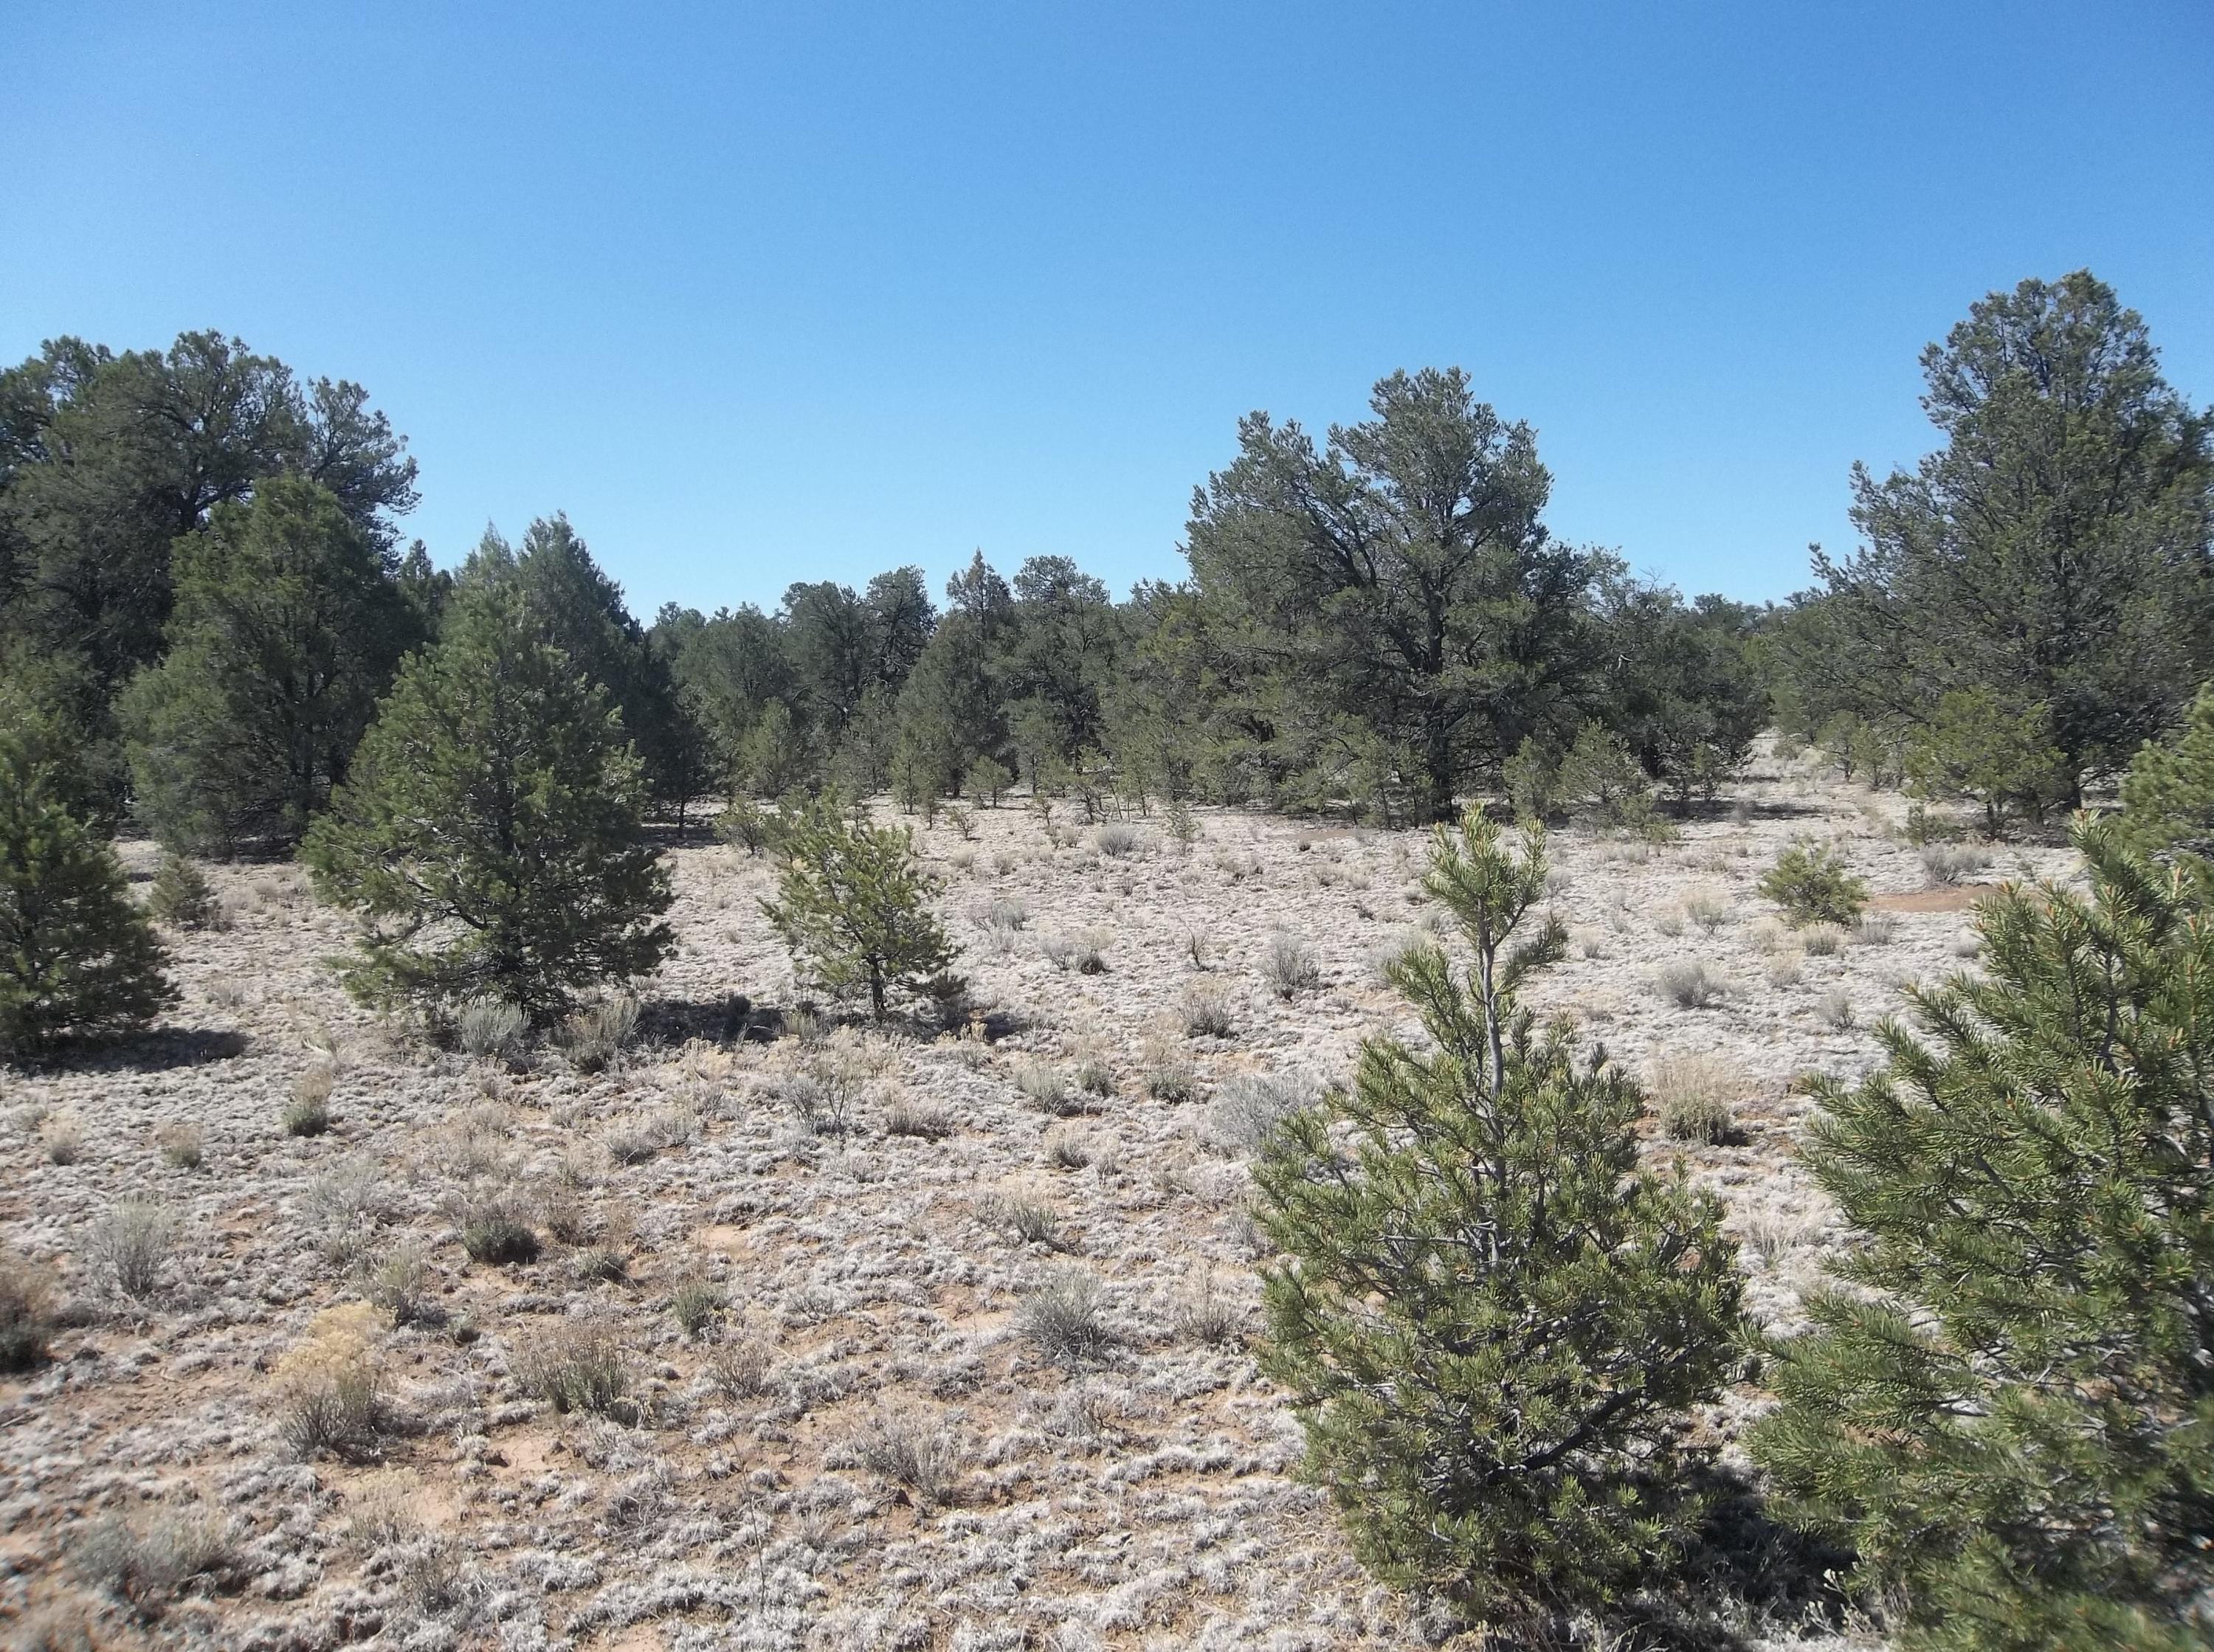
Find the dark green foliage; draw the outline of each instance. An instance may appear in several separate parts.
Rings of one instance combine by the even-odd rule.
[[[542,640],[560,650],[586,680],[604,691],[639,758],[650,796],[682,819],[700,789],[706,769],[703,730],[694,722],[668,656],[655,647],[627,609],[621,587],[602,570],[563,513],[532,521],[518,554],[489,531],[463,571],[463,583],[512,582],[536,621]]]
[[[320,379],[301,383],[284,364],[214,332],[183,333],[168,351],[114,353],[70,338],[49,342],[40,355],[0,376],[9,456],[0,466],[0,560],[13,569],[0,582],[0,625],[45,654],[79,657],[104,696],[159,655],[170,612],[172,543],[205,526],[216,506],[246,501],[266,478],[293,475],[327,489],[352,522],[381,550],[391,544],[391,518],[413,508],[415,466],[382,416],[370,410],[359,386]]]
[[[177,996],[162,972],[167,958],[145,917],[129,896],[126,877],[111,846],[96,838],[56,800],[47,777],[22,742],[0,729],[0,1056],[34,1053],[65,1039],[93,1039],[134,1030],[150,1021]]]
[[[248,503],[218,505],[205,530],[180,540],[174,554],[175,607],[167,631],[168,655],[135,678],[119,703],[141,816],[167,845],[183,852],[228,852],[249,841],[289,846],[328,801],[404,652],[421,640],[417,618],[370,539],[327,489],[291,478],[266,480]]]
[[[1801,600],[1781,633],[1794,726],[1811,735],[1842,709],[1875,722],[1922,727],[1949,691],[1987,689],[2009,720],[2042,710],[2067,799],[2086,777],[2113,772],[2174,721],[2214,665],[2214,590],[2205,576],[2214,526],[2214,425],[2163,381],[2143,320],[2087,271],[1986,296],[1923,359],[1925,409],[1946,442],[1916,469],[1881,480],[1856,467],[1854,520],[1865,545],[1840,562],[1817,554],[1818,592]]]
[[[990,757],[979,757],[968,769],[963,778],[963,789],[968,796],[997,808],[1004,794],[1014,784],[1014,776],[1001,764]]]
[[[1397,373],[1374,387],[1373,421],[1331,429],[1323,450],[1295,423],[1280,426],[1258,411],[1240,423],[1240,456],[1196,496],[1186,538],[1194,577],[1233,670],[1253,683],[1252,714],[1272,735],[1285,722],[1317,730],[1334,716],[1352,719],[1391,751],[1410,754],[1422,781],[1423,812],[1445,818],[1458,789],[1479,770],[1502,762],[1530,733],[1567,735],[1599,636],[1588,602],[1599,559],[1553,542],[1540,517],[1551,486],[1527,425],[1508,424],[1473,398],[1461,372]]]
[[[220,910],[211,886],[205,874],[190,860],[173,853],[164,855],[150,889],[147,909],[155,920],[174,928],[199,929],[215,922]]]
[[[1716,784],[1742,765],[1772,710],[1765,664],[1755,638],[1756,611],[1718,596],[1703,596],[1687,607],[1673,590],[1641,585],[1617,591],[1606,619],[1618,650],[1612,686],[1618,702],[1608,712],[1648,774],[1664,783],[1679,814],[1687,813],[1694,794],[1710,796]]]
[[[489,996],[516,1004],[542,1026],[566,1007],[578,987],[651,972],[673,942],[661,916],[673,898],[667,874],[641,831],[645,789],[639,763],[605,695],[582,680],[560,650],[541,641],[539,623],[519,592],[497,582],[458,597],[437,648],[410,658],[358,753],[354,772],[309,833],[302,852],[324,898],[357,911],[368,921],[359,956],[344,967],[349,987],[372,1003],[402,998],[437,1006]]]
[[[1587,814],[1608,827],[1635,832],[1645,831],[1655,822],[1650,780],[1625,741],[1595,721],[1586,722],[1560,764],[1555,784],[1557,801],[1575,812]]]
[[[2141,853],[2161,854],[2179,850],[2204,858],[2214,857],[2214,686],[2202,689],[2193,703],[2184,727],[2167,743],[2147,743],[2132,761],[2120,787],[2123,812],[2119,827],[2124,841]]]
[[[849,818],[839,795],[829,791],[809,802],[787,826],[779,849],[780,869],[776,900],[762,903],[763,911],[791,950],[804,980],[841,999],[865,991],[874,1017],[884,1019],[892,991],[918,991],[951,962],[955,950],[928,905],[938,881],[918,863],[907,827],[878,827]]]
[[[1837,845],[1801,843],[1787,847],[1758,883],[1761,893],[1783,910],[1786,922],[1795,929],[1818,923],[1850,924],[1858,917],[1868,897],[1867,884],[1851,872],[1842,850]]]
[[[1753,1439],[1795,1521],[1852,1543],[1868,1587],[1905,1592],[1912,1645],[1979,1652],[2064,1647],[2205,1645],[2214,1542],[2214,1135],[2204,1076],[2214,1064],[2214,941],[2202,868],[2166,871],[2124,848],[2114,824],[2079,821],[2075,839],[2090,869],[2089,898],[2058,887],[2010,887],[1980,908],[1981,972],[1910,992],[1920,1031],[1885,1023],[1886,1067],[1856,1088],[1826,1083],[1807,1161],[1865,1243],[1831,1264],[1839,1288],[1808,1301],[1814,1330],[1783,1345],[1774,1383],[1783,1403]]]
[[[1391,1583],[1440,1591],[1488,1620],[1606,1606],[1663,1578],[1701,1512],[1680,1437],[1689,1406],[1713,1399],[1740,1350],[1740,1283],[1713,1199],[1637,1169],[1638,1088],[1601,1058],[1581,1060],[1565,1021],[1538,1033],[1514,997],[1522,975],[1562,955],[1566,938],[1556,919],[1511,952],[1507,942],[1544,890],[1543,828],[1528,822],[1519,859],[1503,846],[1497,826],[1472,811],[1456,834],[1440,826],[1426,886],[1457,919],[1474,963],[1462,974],[1435,946],[1416,948],[1391,966],[1391,980],[1418,1008],[1432,1045],[1419,1052],[1385,1039],[1365,1044],[1355,1086],[1275,1125],[1257,1170],[1260,1222],[1291,1263],[1266,1272],[1267,1370],[1290,1390],[1307,1436],[1307,1471],[1330,1490],[1359,1558]]]
[[[1979,687],[1950,692],[1939,701],[1928,724],[1910,736],[1903,766],[1908,783],[1917,796],[1934,801],[1967,796],[1983,806],[1986,832],[1996,836],[2009,811],[2041,820],[2048,805],[2064,797],[2069,786],[2063,755],[2053,744],[2046,708],[2040,704],[2010,715],[1991,689]]]

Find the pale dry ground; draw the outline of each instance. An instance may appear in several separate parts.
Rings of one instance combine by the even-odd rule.
[[[21,1613],[91,1612],[102,1645],[725,1648],[1399,1647],[1435,1637],[1353,1566],[1322,1498],[1294,1478],[1299,1431],[1243,1344],[1258,1322],[1238,1110],[1214,1099],[1241,1072],[1329,1081],[1346,1073],[1361,1037],[1405,1024],[1376,960],[1432,912],[1419,893],[1422,835],[1342,831],[1214,810],[1188,856],[1144,820],[1135,856],[1104,856],[1088,835],[1051,847],[1035,815],[1011,805],[924,834],[976,996],[1018,1027],[1000,1040],[682,1043],[665,1015],[615,1070],[587,1076],[552,1054],[516,1072],[434,1052],[348,1003],[319,962],[348,937],[291,868],[217,868],[232,926],[174,937],[184,1000],[168,1021],[202,1036],[53,1073],[0,1076],[0,1238],[59,1272],[71,1320],[45,1371],[0,1384],[0,1631],[23,1637]],[[1863,1071],[1899,983],[1960,968],[1967,918],[1949,893],[1896,914],[1893,938],[1804,958],[1775,937],[1752,881],[1795,833],[1836,833],[1880,894],[1912,897],[1927,885],[1917,852],[1887,832],[1899,806],[1765,759],[1740,790],[1750,814],[1691,823],[1677,844],[1649,850],[1570,830],[1553,835],[1556,903],[1579,943],[1530,993],[1642,1073],[1664,1056],[1709,1053],[1734,1102],[1736,1131],[1716,1147],[1654,1142],[1728,1200],[1759,1317],[1783,1331],[1836,1227],[1791,1156],[1807,1103],[1788,1087],[1795,1073]],[[431,1322],[371,1327],[396,1426],[363,1461],[303,1460],[282,1437],[275,1367],[321,1310],[360,1299],[370,1270],[411,1244],[425,1256]],[[768,863],[705,845],[675,852],[681,948],[647,1000],[791,1002],[791,966],[757,912]],[[234,1522],[236,1564],[223,1592],[193,1592],[144,1625],[86,1582],[87,1539],[105,1515],[147,1529],[180,1513]],[[613,1417],[560,1413],[529,1396],[516,1369],[535,1338],[576,1322],[615,1331],[635,1399]],[[1099,1281],[1115,1341],[1101,1362],[1064,1371],[1020,1332],[1023,1293],[1072,1269]],[[467,1259],[446,1200],[508,1185],[577,1241],[506,1268]],[[87,1253],[94,1224],[123,1200],[156,1201],[175,1219],[175,1247],[148,1299],[123,1298]],[[311,1140],[284,1135],[278,1114],[303,1070],[335,1055],[333,1130]],[[1278,930],[1312,947],[1320,983],[1280,1002],[1257,972]],[[937,1497],[902,1490],[869,1442],[902,1436],[946,1460]],[[1040,1066],[1108,1084],[1055,1118],[1016,1084]],[[697,1340],[671,1318],[671,1289],[688,1279],[719,1284],[729,1306]],[[1654,984],[1675,960],[1703,962],[1728,989],[1710,1008],[1681,1008]],[[847,1131],[804,1119],[805,1076],[844,1074],[854,1093]],[[1195,990],[1227,997],[1230,1036],[1188,1035],[1183,1009]],[[2006,847],[1989,876],[2066,872],[2064,850]],[[188,1121],[205,1133],[199,1168],[165,1163],[155,1132]],[[1061,1246],[1018,1242],[1008,1212],[1025,1202],[1051,1214]],[[1149,1095],[1147,1072],[1185,1063],[1197,1083],[1190,1100]],[[1104,971],[1057,967],[1055,941],[1090,938]],[[664,1146],[627,1165],[608,1154],[644,1120]],[[1761,1398],[1738,1393],[1706,1424],[1729,1437]],[[982,924],[994,899],[1024,904],[1021,930]],[[943,1127],[942,1137],[889,1133],[897,1112]],[[1824,1001],[1843,993],[1855,1023],[1831,1026]],[[585,1277],[609,1249],[625,1276]],[[1705,896],[1712,933],[1682,913]],[[50,1161],[74,1127],[82,1156]]]

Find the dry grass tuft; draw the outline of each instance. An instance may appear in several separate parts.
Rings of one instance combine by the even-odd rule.
[[[1712,1144],[1726,1140],[1734,1127],[1734,1099],[1738,1088],[1737,1070],[1733,1064],[1710,1053],[1685,1053],[1662,1057],[1654,1064],[1648,1088],[1653,1109],[1664,1134],[1673,1141]]]

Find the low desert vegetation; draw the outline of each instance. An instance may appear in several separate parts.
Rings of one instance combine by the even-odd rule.
[[[1799,930],[1818,923],[1849,926],[1858,917],[1869,896],[1866,882],[1852,873],[1844,855],[1836,844],[1801,843],[1786,849],[1760,881],[1760,892],[1781,908],[1787,924]]]

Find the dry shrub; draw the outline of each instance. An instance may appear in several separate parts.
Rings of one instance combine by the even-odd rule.
[[[1092,1152],[1083,1137],[1064,1127],[1058,1127],[1048,1133],[1043,1147],[1049,1161],[1060,1168],[1073,1171],[1082,1170],[1092,1163]]]
[[[1654,1110],[1664,1134],[1672,1140],[1713,1144],[1725,1140],[1734,1126],[1733,1099],[1737,1088],[1737,1071],[1731,1063],[1712,1054],[1690,1053],[1665,1056],[1654,1062],[1648,1088]]]
[[[302,1137],[318,1137],[328,1130],[331,1120],[329,1100],[335,1082],[334,1070],[327,1063],[318,1063],[304,1070],[294,1082],[291,1095],[281,1115],[283,1128],[287,1135]]]
[[[1183,1005],[1183,1021],[1188,1035],[1228,1039],[1233,1033],[1233,1022],[1227,995],[1220,988],[1206,983],[1193,987],[1186,995]]]
[[[1023,1295],[1014,1320],[1019,1333],[1054,1362],[1072,1368],[1104,1360],[1115,1341],[1104,1317],[1104,1291],[1098,1277],[1082,1269],[1071,1267],[1061,1271]]]
[[[1321,972],[1312,949],[1300,938],[1281,930],[1269,936],[1260,964],[1263,979],[1279,1001],[1288,1003],[1303,991],[1313,991],[1321,984]]]
[[[1058,1216],[1050,1207],[1040,1202],[1018,1196],[991,1194],[978,1201],[978,1215],[988,1225],[1006,1229],[1022,1245],[1041,1244],[1053,1250],[1065,1250],[1069,1245],[1060,1227]]]
[[[1832,1031],[1847,1031],[1854,1025],[1856,1018],[1854,1008],[1849,996],[1842,988],[1833,988],[1824,995],[1817,1007],[1817,1017]]]
[[[46,1358],[46,1343],[52,1329],[55,1294],[52,1268],[35,1265],[12,1250],[0,1249],[0,1372],[16,1373],[34,1369]]]
[[[706,1374],[719,1394],[732,1401],[760,1398],[770,1390],[771,1356],[766,1345],[753,1338],[743,1337],[715,1344],[707,1356]]]
[[[112,1513],[95,1521],[68,1550],[70,1564],[88,1583],[130,1605],[143,1620],[156,1620],[177,1598],[199,1585],[222,1585],[235,1579],[242,1556],[240,1537],[228,1517],[211,1510],[172,1509],[136,1524]]]
[[[49,1161],[58,1167],[77,1163],[83,1156],[84,1141],[82,1125],[75,1114],[52,1114],[43,1119],[39,1127],[39,1143]]]
[[[1199,1133],[1205,1144],[1233,1156],[1257,1154],[1283,1120],[1317,1100],[1316,1086],[1303,1078],[1242,1072],[1228,1080],[1205,1109],[1199,1122]]]
[[[1231,1345],[1243,1341],[1246,1317],[1240,1305],[1222,1289],[1211,1275],[1198,1289],[1190,1292],[1177,1302],[1171,1316],[1172,1331],[1179,1340],[1211,1346]]]
[[[640,1013],[639,999],[629,993],[615,993],[572,1011],[562,1023],[557,1039],[572,1065],[585,1073],[597,1073],[615,1064],[634,1037]]]
[[[154,1133],[154,1141],[165,1162],[173,1168],[188,1169],[199,1167],[204,1161],[204,1137],[199,1125],[188,1122],[173,1122],[158,1126]]]
[[[457,1228],[465,1251],[473,1261],[501,1265],[529,1262],[538,1256],[541,1242],[528,1220],[523,1201],[510,1190],[458,1193],[449,1200],[449,1215]]]
[[[1707,1009],[1724,997],[1727,990],[1723,982],[1698,960],[1678,960],[1663,966],[1655,980],[1661,995],[1682,1008]]]
[[[927,1099],[901,1094],[886,1104],[884,1115],[884,1127],[887,1135],[938,1141],[953,1134],[954,1124],[951,1112],[945,1105]]]
[[[122,1201],[92,1226],[85,1239],[82,1252],[94,1275],[124,1296],[141,1302],[156,1295],[174,1242],[176,1220],[166,1207],[150,1202]]]
[[[1803,950],[1809,955],[1821,957],[1834,955],[1841,951],[1848,938],[1848,931],[1841,925],[1826,923],[1810,924],[1799,931],[1799,939]]]
[[[480,1058],[509,1059],[520,1052],[528,1030],[528,1020],[523,1011],[513,1003],[493,998],[477,998],[463,1005],[454,1024],[457,1042],[467,1054]]]
[[[365,1300],[388,1317],[395,1327],[425,1321],[435,1317],[427,1293],[428,1261],[420,1247],[412,1243],[403,1243],[382,1257],[369,1272],[362,1286]]]
[[[887,1411],[878,1413],[853,1439],[850,1446],[854,1458],[871,1472],[907,1490],[920,1503],[937,1505],[950,1502],[958,1481],[963,1454],[957,1437],[941,1422],[927,1422],[918,1417]]]
[[[514,1359],[514,1373],[526,1391],[564,1414],[578,1411],[602,1414],[633,1407],[627,1399],[632,1380],[618,1336],[611,1326],[598,1320],[566,1320],[525,1343]]]
[[[670,1313],[687,1336],[696,1340],[725,1308],[729,1299],[724,1288],[714,1282],[696,1277],[688,1277],[677,1282],[671,1290],[669,1302]]]
[[[277,1362],[272,1379],[278,1397],[280,1431],[289,1445],[304,1459],[328,1454],[351,1457],[370,1448],[388,1424],[385,1382],[375,1308],[366,1301],[322,1309],[313,1318],[304,1336]]]

